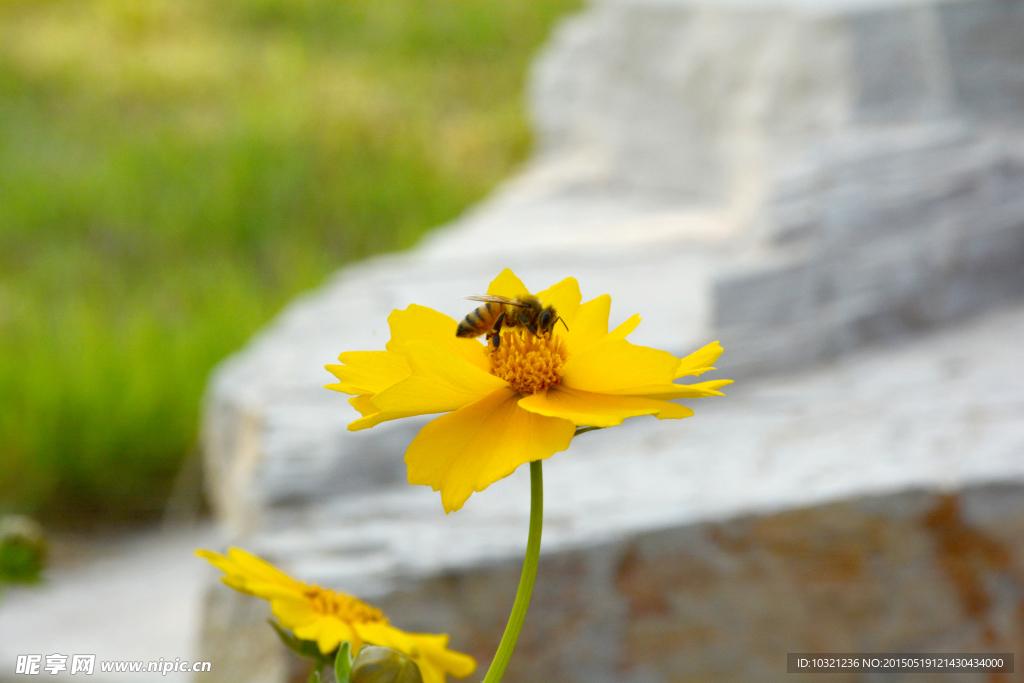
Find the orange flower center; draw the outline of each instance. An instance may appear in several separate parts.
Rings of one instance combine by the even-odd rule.
[[[314,611],[321,614],[334,616],[349,623],[359,623],[388,622],[381,611],[349,595],[316,586],[310,586],[302,593],[310,602]]]
[[[567,354],[562,339],[554,334],[536,335],[526,329],[518,328],[501,332],[500,344],[497,349],[490,347],[490,356],[493,374],[507,381],[513,389],[520,393],[531,394],[560,383],[562,367],[567,359]]]

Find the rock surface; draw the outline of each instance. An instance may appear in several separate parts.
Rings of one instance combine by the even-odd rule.
[[[613,324],[639,310],[646,319],[630,339],[681,355],[717,338],[726,348],[717,376],[741,379],[725,398],[693,403],[698,417],[671,424],[639,417],[612,431],[584,435],[545,468],[549,497],[542,585],[515,680],[592,681],[748,680],[783,676],[774,659],[790,650],[1000,647],[1023,636],[1008,607],[1019,603],[1022,548],[1005,529],[1020,530],[1024,500],[1023,338],[1024,232],[1024,0],[605,0],[564,23],[537,64],[531,88],[540,145],[532,163],[491,198],[408,253],[355,264],[297,303],[212,376],[203,419],[207,483],[218,518],[230,535],[304,577],[384,601],[398,624],[452,632],[456,644],[487,660],[512,597],[526,532],[527,476],[519,471],[446,518],[435,493],[404,486],[403,450],[426,419],[391,422],[357,434],[345,431],[355,414],[341,395],[320,388],[333,379],[322,368],[342,351],[384,348],[389,311],[416,302],[460,318],[470,309],[460,296],[480,292],[503,267],[512,267],[534,291],[573,274],[588,298],[611,292]],[[209,659],[234,656],[231,680],[284,680],[293,666],[276,647],[256,639],[260,674],[230,647],[236,628],[259,640],[261,607],[215,588],[209,595],[205,641]]]

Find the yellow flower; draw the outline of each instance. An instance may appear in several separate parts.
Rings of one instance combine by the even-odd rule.
[[[427,424],[409,446],[406,457],[409,484],[424,484],[440,491],[446,512],[459,509],[470,495],[511,474],[521,464],[545,458],[568,447],[577,427],[611,427],[632,416],[653,415],[659,419],[691,417],[693,410],[668,400],[723,395],[717,390],[732,381],[720,380],[684,385],[673,380],[709,371],[723,349],[716,341],[681,360],[664,351],[632,344],[625,339],[641,321],[637,314],[609,332],[608,321],[611,299],[606,294],[583,304],[576,279],[570,277],[536,295],[544,305],[552,305],[563,320],[550,335],[536,335],[521,327],[502,330],[498,349],[477,339],[456,338],[457,320],[417,304],[393,312],[388,319],[392,335],[384,351],[344,352],[338,357],[342,365],[326,366],[340,381],[326,387],[356,396],[349,401],[363,415],[348,426],[351,431],[367,428],[388,420],[430,413],[448,413]],[[507,268],[490,284],[487,294],[511,298],[530,294],[521,281]]]
[[[226,557],[207,550],[197,550],[196,554],[226,573],[221,581],[238,591],[266,599],[271,602],[271,609],[283,627],[290,630],[300,639],[316,642],[321,652],[326,655],[332,652],[344,641],[351,643],[353,654],[364,644],[380,645],[400,651],[417,663],[425,683],[446,683],[445,673],[461,678],[475,671],[476,663],[473,657],[447,649],[449,637],[445,635],[406,633],[392,626],[379,610],[349,595],[296,581],[266,562],[238,548],[230,548]]]

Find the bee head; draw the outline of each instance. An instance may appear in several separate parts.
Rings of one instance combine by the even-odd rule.
[[[569,329],[562,318],[558,316],[553,306],[548,306],[542,310],[538,318],[538,329],[547,333],[551,333],[556,323],[560,321],[566,326],[566,330]]]
[[[538,329],[545,332],[550,332],[553,328],[555,320],[557,316],[553,307],[550,306],[545,308],[540,312],[538,320]]]

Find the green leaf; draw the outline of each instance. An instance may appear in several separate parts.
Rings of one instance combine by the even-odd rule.
[[[268,619],[268,623],[272,626],[284,644],[291,650],[300,656],[310,658],[317,662],[322,666],[326,661],[325,657],[321,654],[316,643],[311,641],[302,640],[280,627],[277,623]]]
[[[346,642],[342,642],[335,658],[334,668],[336,683],[349,683],[352,661],[350,655],[350,643]]]
[[[321,683],[322,679],[322,663],[318,662],[318,663],[314,665],[307,680],[307,683]]]

